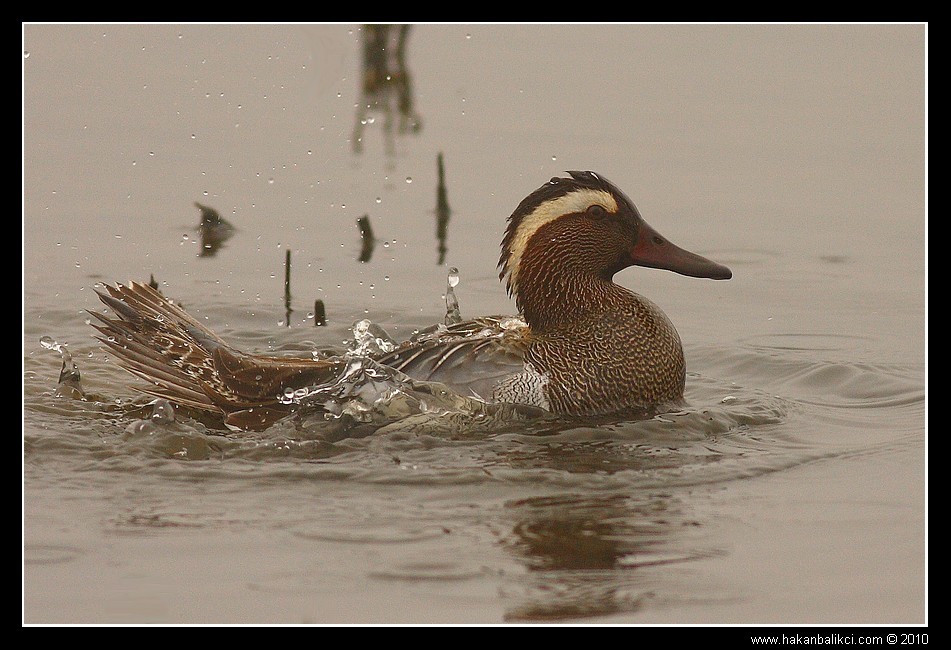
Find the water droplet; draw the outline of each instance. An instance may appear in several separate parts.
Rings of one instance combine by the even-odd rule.
[[[385,274],[384,279],[383,277],[384,281],[388,281],[390,280],[390,276],[386,275]]]
[[[267,182],[272,185],[275,183],[274,178],[269,178]]]
[[[471,34],[469,33],[466,34],[466,39],[469,40],[471,40]]]
[[[186,233],[182,235],[182,240],[184,241],[188,241],[189,239],[189,235]]]
[[[23,56],[25,59],[30,57],[30,52],[29,51],[25,51],[23,52]]]
[[[379,204],[382,202],[382,198],[380,197],[376,197],[375,201],[378,205]]]
[[[455,267],[451,267],[448,272],[447,279],[447,289],[444,297],[446,302],[446,314],[443,322],[448,325],[461,322],[461,318],[458,299],[455,295],[453,288],[458,285],[459,281],[458,269]]]
[[[153,409],[151,417],[151,422],[158,424],[169,424],[175,421],[174,408],[168,400],[158,399],[153,402]]]
[[[51,337],[47,335],[43,335],[39,341],[42,346],[47,349],[56,349],[57,345],[56,341]]]
[[[369,124],[373,124],[375,121],[375,117],[371,117],[368,117],[366,121]]]
[[[413,181],[412,177],[408,177],[410,176],[406,177],[405,182],[408,184],[412,183]]]
[[[556,161],[557,159],[558,158],[554,155],[552,155],[551,159],[553,160],[551,161]]]

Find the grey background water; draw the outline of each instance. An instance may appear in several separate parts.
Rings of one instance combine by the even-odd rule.
[[[416,25],[409,30],[402,66],[375,96],[364,91],[362,48],[369,31],[357,25],[25,25],[23,32],[23,618],[25,622],[259,623],[340,622],[916,623],[926,622],[926,360],[925,25]],[[593,169],[621,186],[652,225],[675,242],[732,267],[731,282],[703,281],[647,269],[627,269],[615,279],[661,305],[686,342],[688,408],[647,422],[598,423],[550,432],[528,426],[494,433],[396,433],[324,444],[290,427],[233,437],[191,420],[142,437],[127,433],[145,403],[92,337],[85,310],[100,308],[92,289],[97,282],[150,279],[242,350],[285,352],[343,343],[356,319],[368,316],[398,338],[442,318],[447,268],[459,267],[462,316],[513,312],[494,271],[504,220],[527,193],[565,169]],[[217,208],[238,230],[214,255],[200,255],[195,200]],[[38,342],[45,335],[67,345],[83,374],[86,401],[54,396],[61,358]],[[441,264],[436,225],[437,156],[443,154],[450,212]],[[364,263],[355,219],[367,213],[379,243]],[[292,311],[286,323],[283,262],[292,253]],[[318,297],[327,304],[328,327],[315,328],[308,313]]]

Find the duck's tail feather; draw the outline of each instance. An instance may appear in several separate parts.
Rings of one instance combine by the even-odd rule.
[[[183,406],[221,415],[229,426],[245,429],[262,429],[290,413],[293,406],[279,401],[285,390],[326,382],[334,377],[339,368],[337,362],[307,358],[272,357],[246,354],[234,349],[177,305],[146,284],[131,282],[127,285],[105,286],[107,293],[96,291],[102,301],[118,318],[88,312],[100,322],[92,324],[103,336],[98,338],[116,358],[120,366],[149,383],[139,391],[169,400]]]

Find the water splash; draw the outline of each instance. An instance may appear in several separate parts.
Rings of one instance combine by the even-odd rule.
[[[57,388],[54,394],[58,397],[68,397],[74,399],[82,399],[86,394],[81,384],[81,374],[77,365],[66,348],[66,344],[60,344],[48,335],[40,338],[40,344],[45,348],[59,352],[62,358],[62,367]]]
[[[167,425],[175,422],[175,413],[172,404],[167,400],[159,398],[152,402],[153,408],[150,418],[151,422],[160,425]]]
[[[457,267],[451,267],[448,272],[447,277],[447,287],[445,296],[447,309],[444,321],[447,326],[459,323],[463,320],[460,314],[459,303],[454,291],[459,282],[459,273]]]
[[[424,413],[443,414],[451,412],[474,413],[483,409],[485,402],[459,395],[442,384],[414,380],[401,372],[379,363],[368,357],[349,354],[345,366],[335,379],[327,383],[302,389],[286,390],[279,398],[280,402],[319,410],[327,420],[348,417],[358,423],[372,423],[378,426],[413,415]]]
[[[151,402],[152,409],[149,417],[145,419],[135,420],[126,427],[125,431],[127,438],[138,438],[151,436],[164,428],[175,423],[175,414],[174,407],[167,399],[157,398]]]
[[[354,340],[350,345],[346,357],[361,357],[389,353],[397,347],[398,343],[391,338],[383,328],[367,319],[363,319],[354,323],[352,329]]]

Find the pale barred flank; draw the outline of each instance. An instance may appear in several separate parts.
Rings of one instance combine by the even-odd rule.
[[[549,381],[548,375],[537,371],[530,362],[525,362],[523,372],[510,375],[502,380],[496,385],[491,398],[496,401],[527,404],[540,407],[546,410],[551,410],[546,391]]]
[[[501,263],[502,270],[501,277],[508,276],[506,287],[510,295],[516,295],[518,291],[518,271],[522,256],[531,238],[542,226],[565,215],[583,212],[592,205],[600,205],[610,213],[615,214],[618,210],[617,200],[610,192],[601,189],[581,188],[564,195],[555,197],[539,204],[535,209],[512,224],[516,228],[506,240],[506,246]]]

